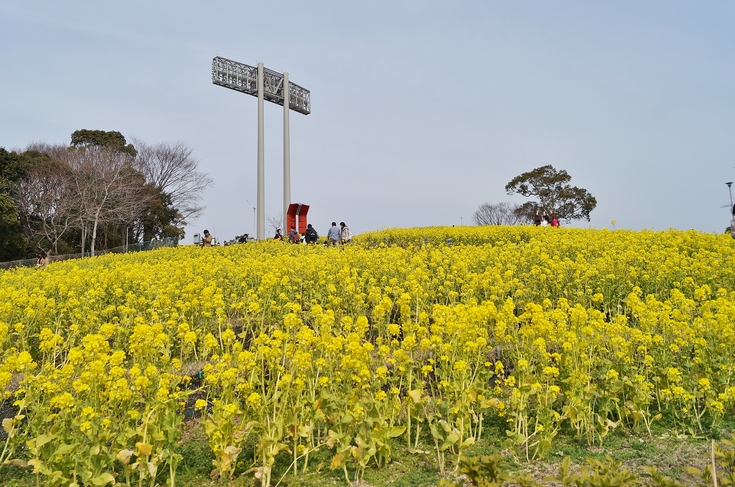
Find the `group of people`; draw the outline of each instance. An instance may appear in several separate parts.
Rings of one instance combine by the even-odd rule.
[[[226,246],[233,245],[241,243],[246,243],[251,240],[248,233],[243,233],[245,234],[235,236],[233,239],[224,241],[221,245]],[[214,245],[217,245],[216,241],[208,231],[209,230],[205,230],[206,233],[202,236],[199,245],[205,247],[210,247]]]
[[[549,214],[545,209],[541,214],[541,210],[537,210],[534,216],[534,225],[539,226],[546,226],[559,227],[559,221],[556,215],[553,213]]]
[[[335,246],[339,244],[345,244],[351,241],[352,234],[349,228],[344,222],[340,222],[339,227],[337,226],[336,222],[332,222],[327,234],[325,245]],[[299,243],[314,244],[318,243],[319,237],[318,232],[309,223],[303,235],[299,234],[294,226],[292,226],[287,237],[287,241],[293,243]],[[276,240],[284,240],[281,229],[277,229],[274,238]]]
[[[343,244],[351,242],[352,237],[351,232],[347,226],[344,222],[340,222],[339,229],[334,221],[331,226],[327,234],[327,245],[335,246],[339,244]]]
[[[303,235],[298,232],[295,227],[291,227],[287,236],[285,238],[280,228],[276,230],[273,239],[295,243],[316,244],[319,240],[319,235],[315,228],[309,223]],[[349,228],[344,222],[340,222],[338,227],[336,222],[332,222],[327,234],[325,245],[330,246],[334,246],[350,242],[352,238],[352,234]],[[201,238],[200,246],[205,247],[211,247],[213,244],[213,237],[208,230],[205,229]],[[241,236],[237,236],[234,240],[225,243],[225,245],[239,243],[245,243],[249,241],[249,235],[246,233]]]

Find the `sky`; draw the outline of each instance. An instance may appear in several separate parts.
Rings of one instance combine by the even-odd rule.
[[[291,201],[309,205],[308,221],[324,236],[332,221],[345,221],[354,234],[387,228],[473,225],[473,214],[482,203],[525,203],[526,197],[505,194],[505,185],[517,175],[547,164],[568,172],[572,185],[587,189],[598,201],[589,221],[575,221],[572,226],[624,229],[724,231],[730,222],[728,182],[735,180],[735,1],[515,1],[475,0],[270,1],[176,0],[109,2],[69,0],[3,0],[0,4],[0,147],[21,151],[34,142],[69,144],[72,132],[81,129],[116,131],[152,144],[182,141],[191,148],[201,170],[215,181],[204,193],[205,212],[187,225],[185,243],[207,228],[221,243],[243,233],[255,234],[257,189],[257,98],[212,84],[211,67],[214,56],[289,73],[289,80],[311,91],[311,114],[290,113]],[[283,107],[265,102],[265,236],[273,235],[272,220],[279,220],[283,204]]]

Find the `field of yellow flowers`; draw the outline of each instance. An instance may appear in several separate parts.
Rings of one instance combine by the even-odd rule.
[[[0,273],[0,388],[4,395],[0,463],[31,468],[43,485],[174,485],[181,456],[177,451],[187,417],[198,416],[213,454],[216,474],[226,479],[234,474],[255,476],[265,487],[274,483],[276,459],[294,473],[308,471],[314,452],[328,452],[332,468],[342,470],[347,481],[360,480],[367,467],[388,465],[397,449],[431,451],[439,470],[455,468],[461,452],[475,443],[502,441],[527,459],[545,457],[558,435],[573,435],[599,446],[616,427],[649,434],[657,421],[685,434],[707,432],[735,410],[735,250],[731,237],[687,231],[644,232],[528,227],[463,227],[393,230],[364,234],[340,249],[269,241],[215,248],[184,247],[56,263],[40,269],[17,269]]]

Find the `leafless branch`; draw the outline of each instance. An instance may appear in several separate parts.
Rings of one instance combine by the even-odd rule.
[[[478,225],[517,225],[522,219],[518,214],[516,205],[505,202],[495,204],[485,203],[478,208],[473,215],[474,222]]]
[[[138,139],[133,138],[133,143],[138,152],[134,165],[145,177],[146,181],[171,197],[172,205],[177,208],[184,219],[193,218],[201,214],[204,208],[201,204],[204,190],[213,183],[212,179],[197,170],[199,161],[192,156],[192,149],[182,142],[168,143],[161,143],[154,145],[150,145]]]

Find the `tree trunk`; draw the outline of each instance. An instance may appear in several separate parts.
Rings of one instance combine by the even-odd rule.
[[[83,258],[84,256],[85,251],[86,235],[86,229],[87,231],[86,223],[82,223],[81,228],[82,235],[81,242],[81,252]]]
[[[90,250],[91,256],[95,256],[95,248],[96,238],[98,223],[98,219],[99,218],[95,217],[91,238]]]

